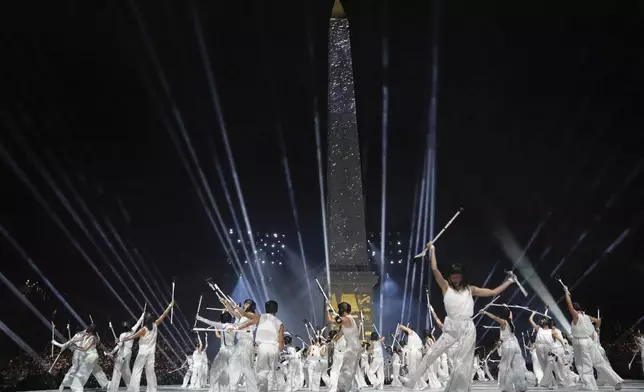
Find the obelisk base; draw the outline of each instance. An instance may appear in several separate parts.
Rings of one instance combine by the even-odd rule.
[[[330,300],[336,311],[339,302],[346,302],[350,304],[352,309],[352,314],[358,324],[362,313],[364,322],[365,336],[369,336],[372,330],[374,312],[373,305],[373,289],[379,279],[376,273],[372,271],[358,271],[332,267],[330,271],[331,287],[331,293]],[[326,283],[326,275],[319,277],[319,281],[323,284],[325,290],[327,290]],[[325,307],[323,316],[326,321],[327,307]]]

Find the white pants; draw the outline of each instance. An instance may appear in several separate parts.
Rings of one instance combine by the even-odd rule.
[[[408,356],[408,369],[409,375],[415,374],[416,371],[420,369],[423,358],[421,351],[416,349],[411,349]],[[420,376],[419,380],[416,380],[414,389],[421,389],[419,390],[426,389],[427,385],[424,380],[424,375],[426,371],[426,368],[422,368],[424,369]]]
[[[308,378],[310,382],[309,385],[309,390],[315,392],[319,391],[320,387],[320,382],[322,375],[322,368],[323,366],[321,357],[317,356],[309,356],[308,371]]]
[[[336,351],[338,352],[334,352],[333,359],[330,372],[330,379],[329,392],[336,392],[337,388],[338,379],[343,357],[341,351]]]
[[[438,372],[438,378],[442,385],[446,385],[446,384],[449,379],[449,375],[448,354],[443,353],[445,354],[442,354],[439,360],[440,360],[440,366]]]
[[[557,383],[558,380],[564,387],[569,388],[575,385],[566,367],[564,357],[563,348],[558,346],[552,348],[551,351],[555,356],[550,355],[545,369],[543,377],[540,383],[541,386],[549,388],[553,388]]]
[[[538,386],[540,382],[543,377],[543,369],[540,362],[539,361],[536,351],[536,349],[531,349],[530,352],[532,361],[533,373],[533,374],[535,378],[535,385],[537,385]]]
[[[182,388],[187,388],[191,379],[191,377],[193,373],[193,366],[191,365],[184,376],[183,382],[182,384]]]
[[[293,392],[298,390],[302,388],[303,382],[303,378],[301,372],[301,361],[299,357],[290,359],[287,365],[286,375],[286,379],[285,392]]]
[[[475,343],[476,341],[476,332],[474,324],[471,319],[456,320],[446,317],[444,324],[443,333],[428,351],[418,367],[414,372],[411,372],[410,382],[403,382],[406,388],[417,384],[421,376],[425,373],[428,366],[435,361],[453,345],[458,343],[458,350],[454,355],[452,359],[453,363],[453,371],[447,384],[445,392],[465,392],[469,391],[474,370],[473,365]]]
[[[512,391],[521,392],[525,391],[527,388],[525,375],[527,370],[525,365],[525,361],[522,354],[517,338],[513,337],[503,342],[500,349],[501,355],[501,359],[499,365],[499,373],[498,375],[500,391],[508,392]]]
[[[370,365],[369,370],[367,376],[371,384],[374,389],[383,390],[385,378],[384,373],[384,360],[382,356],[374,356]]]
[[[359,360],[361,353],[361,349],[359,345],[353,346],[350,343],[343,352],[343,357],[338,379],[337,388],[338,392],[349,392],[357,389],[357,385],[356,374],[359,369]]]
[[[203,375],[202,376],[203,370],[203,366],[201,362],[202,361],[194,361],[193,370],[192,375],[190,381],[190,388],[200,388],[204,385],[202,385]]]
[[[400,371],[401,367],[400,362],[394,362],[392,365],[392,377],[391,386],[399,387],[403,385],[402,384],[399,378],[400,376]]]
[[[93,371],[92,369],[92,374],[95,378],[99,384],[101,388],[105,388],[109,385],[109,381],[106,375],[100,366],[97,361],[95,364]]]
[[[611,385],[615,386],[623,381],[614,371],[610,365],[605,361],[597,347],[596,343],[589,338],[581,338],[583,339],[574,338],[573,341],[574,346],[575,364],[583,389],[590,390],[598,390],[597,384],[594,375],[593,369],[596,369],[599,377]]]
[[[259,392],[268,392],[269,386],[269,380],[273,380],[279,354],[279,347],[275,344],[263,344],[258,345],[258,352],[256,369],[257,367],[257,387]]]
[[[365,380],[365,375],[361,366],[357,366],[357,368],[355,376],[355,381],[358,389],[360,389],[364,388],[368,386]]]
[[[247,392],[257,392],[257,381],[254,366],[254,360],[255,352],[253,340],[247,337],[239,338],[235,347],[234,356],[233,360],[235,365],[230,367],[230,374],[231,388],[233,391],[237,391],[239,383],[243,377],[245,381]]]
[[[210,392],[227,391],[230,387],[230,377],[231,361],[234,348],[222,345],[219,351],[213,361],[210,368],[209,382],[210,384]]]
[[[94,350],[84,353],[80,356],[81,361],[77,369],[76,373],[71,382],[70,388],[75,392],[82,392],[86,383],[93,371],[95,366],[98,359],[98,354],[95,349]]]
[[[132,369],[132,375],[128,387],[127,392],[139,392],[140,388],[141,377],[144,370],[146,375],[146,388],[147,392],[157,392],[157,380],[154,367],[155,365],[155,351],[149,352],[147,353],[139,351]]]
[[[131,354],[125,357],[118,355],[115,360],[111,382],[109,384],[108,392],[117,392],[119,388],[121,377],[127,387],[130,383],[131,377],[130,362],[131,358]]]

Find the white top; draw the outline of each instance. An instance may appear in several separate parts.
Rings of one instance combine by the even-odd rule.
[[[248,328],[238,330],[236,335],[238,339],[253,339],[253,333],[255,329],[255,325],[247,327]],[[236,324],[241,325],[246,322],[250,320],[250,319],[245,317],[241,317],[241,318],[237,320]]]
[[[351,315],[347,315],[350,318],[351,326],[347,327],[346,325],[342,324],[341,330],[346,340],[346,344],[348,349],[356,348],[360,348],[360,343],[359,330],[354,319]]]
[[[382,345],[382,342],[378,341],[374,341],[373,343],[372,341],[373,347],[373,351],[372,353],[374,357],[378,356],[379,357],[384,357]]]
[[[514,337],[516,340],[516,336],[511,332],[511,328],[508,321],[508,323],[506,323],[505,329],[500,329],[500,339],[505,342],[510,340]]]
[[[156,348],[156,344],[158,332],[158,328],[157,327],[156,322],[154,322],[151,331],[146,327],[143,328],[147,331],[145,335],[139,339],[139,354],[144,353],[154,353]]]
[[[581,339],[588,338],[592,337],[594,333],[594,328],[590,319],[587,315],[582,313],[578,313],[578,318],[576,324],[575,322],[571,323],[571,331],[573,338],[577,339]]]
[[[462,291],[458,291],[449,286],[444,296],[444,304],[447,317],[448,317],[454,320],[464,320],[471,319],[474,313],[474,303],[471,292],[471,287]]]
[[[132,340],[125,341],[123,342],[122,340],[129,337],[133,335],[133,333],[131,332],[124,332],[119,335],[119,355],[123,358],[127,357],[132,355],[132,350],[134,341]]]
[[[321,348],[317,345],[311,345],[310,347],[309,356],[312,357],[319,357],[321,354]]]
[[[421,339],[415,331],[411,331],[411,332],[408,336],[408,341],[406,346],[410,351],[415,349],[418,350],[422,349],[424,345]]]
[[[95,335],[85,334],[83,337],[82,341],[79,343],[79,347],[83,348],[89,345],[89,348],[85,350],[85,353],[92,353],[92,352],[96,353],[96,345],[98,340]]]
[[[223,331],[225,332],[221,332],[222,337],[221,342],[222,347],[234,347],[235,343],[235,335],[233,332]]]
[[[257,344],[270,344],[279,345],[279,332],[282,322],[275,316],[271,314],[265,313],[260,316],[259,322],[257,326],[257,330],[255,340]]]
[[[540,345],[546,345],[550,346],[554,344],[554,339],[552,335],[552,330],[549,329],[539,328],[535,339],[535,344]]]
[[[203,357],[201,353],[196,349],[193,353],[192,358],[193,356],[193,362],[195,366],[201,366],[203,361]]]

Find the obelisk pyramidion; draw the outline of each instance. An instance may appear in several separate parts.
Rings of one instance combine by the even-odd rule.
[[[366,244],[365,212],[361,173],[360,150],[357,123],[351,50],[350,27],[340,0],[335,1],[329,26],[328,61],[328,127],[327,140],[328,144],[327,171],[327,226],[328,234],[332,301],[334,306],[343,301],[351,304],[353,315],[358,316],[363,310],[365,330],[371,330],[372,325],[373,295],[373,288],[378,280],[376,272],[370,271]]]

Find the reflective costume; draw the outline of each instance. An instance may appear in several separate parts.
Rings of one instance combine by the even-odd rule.
[[[420,365],[414,372],[410,370],[411,378],[402,380],[404,385],[407,389],[413,388],[418,382],[421,376],[426,372],[426,368],[435,361],[453,345],[458,344],[458,350],[453,354],[452,363],[452,372],[446,386],[445,392],[468,391],[470,387],[474,370],[472,365],[474,360],[474,352],[476,337],[476,330],[472,320],[474,303],[470,287],[460,292],[449,286],[446,291],[443,299],[447,315],[444,321],[442,334],[422,360]]]
[[[152,325],[152,329],[144,328],[146,332],[139,340],[139,349],[132,371],[132,376],[127,391],[130,392],[139,392],[142,373],[145,371],[146,376],[147,392],[157,392],[157,380],[154,367],[155,363],[156,345],[158,334],[158,327],[155,321]]]
[[[505,328],[501,327],[500,332],[500,338],[502,342],[501,346],[499,350],[501,357],[499,365],[499,369],[498,380],[501,391],[508,392],[512,391],[521,392],[525,391],[527,388],[525,377],[527,370],[518,340],[512,330],[509,322],[505,324]]]
[[[347,315],[350,319],[350,326],[342,325],[341,332],[346,340],[346,348],[343,353],[343,360],[338,379],[338,383],[337,390],[340,392],[347,392],[357,390],[356,374],[361,351],[359,331],[354,319],[351,315]]]
[[[367,376],[371,384],[374,389],[382,390],[384,386],[385,379],[384,370],[384,351],[382,346],[382,342],[378,341],[372,341],[371,343],[373,348],[372,353],[372,359]]]
[[[231,368],[230,376],[232,390],[237,391],[239,383],[243,376],[246,386],[248,392],[257,392],[257,381],[254,369],[254,363],[255,351],[253,339],[254,325],[243,330],[238,330],[236,333],[237,343],[235,347],[233,360],[234,364]],[[248,321],[248,318],[242,317],[236,323],[240,325]]]
[[[273,379],[275,375],[275,370],[277,367],[279,352],[279,331],[283,323],[271,313],[261,314],[257,329],[256,339],[258,356],[257,357],[257,387],[260,392],[267,392],[269,388],[269,381]]]

